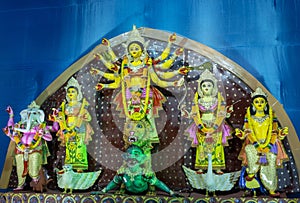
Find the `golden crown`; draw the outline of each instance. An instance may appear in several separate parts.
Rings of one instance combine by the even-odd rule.
[[[200,97],[203,97],[203,91],[202,93],[201,88],[200,86],[203,81],[208,80],[212,82],[213,84],[213,89],[211,95],[212,96],[216,96],[218,92],[217,80],[213,73],[208,70],[209,69],[205,69],[200,76],[200,78],[198,80],[198,93]]]
[[[79,102],[82,98],[81,84],[80,86],[78,82],[74,77],[71,77],[67,84],[67,86],[65,88],[66,92],[70,87],[76,87],[78,91],[78,94],[77,99]],[[68,101],[68,98],[67,99]]]
[[[205,69],[202,74],[201,74],[199,79],[198,82],[199,83],[200,83],[205,80],[211,80],[216,88],[217,84],[217,80],[213,73],[212,73],[207,69]]]
[[[128,38],[127,39],[126,44],[124,44],[125,49],[126,48],[133,42],[138,42],[142,44],[143,45],[143,49],[147,49],[146,48],[149,42],[145,42],[145,39],[141,36],[139,30],[135,28],[137,27],[134,24],[133,27],[132,31],[128,34]]]
[[[251,93],[251,98],[258,96],[262,96],[266,98],[267,98],[267,94],[264,92],[263,91],[260,87],[257,87],[255,91],[256,92]]]

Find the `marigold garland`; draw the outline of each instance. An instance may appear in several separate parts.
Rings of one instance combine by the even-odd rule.
[[[34,149],[39,145],[43,135],[41,134],[40,133],[40,129],[43,129],[45,127],[45,123],[41,123],[36,131],[34,136],[33,139],[30,144],[24,144],[21,140],[22,135],[21,132],[18,132],[18,136],[14,136],[14,138],[13,138],[17,146],[18,150],[22,151],[23,153],[25,150],[26,149]]]
[[[133,120],[138,121],[144,118],[146,114],[149,100],[150,88],[150,77],[148,69],[148,63],[147,63],[150,58],[147,58],[145,59],[146,63],[145,68],[147,68],[147,77],[146,94],[144,106],[140,111],[141,112],[135,112],[131,114],[129,114],[127,105],[126,94],[125,82],[126,81],[122,80],[122,95],[123,105],[124,111],[127,117]],[[128,68],[128,59],[126,58],[125,57],[121,67],[122,75],[123,73],[122,78],[124,78],[124,68]]]

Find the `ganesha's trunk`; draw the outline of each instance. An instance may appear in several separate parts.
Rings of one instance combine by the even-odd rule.
[[[31,124],[32,120],[31,122],[31,116],[30,116],[27,121],[26,124],[26,128],[25,129],[21,128],[15,128],[15,130],[20,132],[25,133],[30,131]]]

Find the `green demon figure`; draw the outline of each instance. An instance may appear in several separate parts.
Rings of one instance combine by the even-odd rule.
[[[147,161],[147,156],[140,147],[135,145],[132,145],[127,148],[126,152],[123,156],[124,160],[124,163],[117,172],[113,179],[105,188],[100,191],[100,193],[105,193],[118,187],[120,188],[118,194],[140,194],[155,195],[155,187],[173,196],[178,196],[178,194],[174,193],[170,188],[157,178],[153,170],[150,171],[148,167],[145,167],[145,161]]]

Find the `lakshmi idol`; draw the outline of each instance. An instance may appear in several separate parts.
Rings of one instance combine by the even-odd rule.
[[[277,168],[282,166],[283,161],[287,161],[288,158],[282,143],[281,142],[288,133],[288,127],[280,128],[277,118],[271,107],[268,103],[267,96],[259,86],[251,95],[251,104],[248,108],[245,116],[243,130],[236,129],[236,136],[243,140],[245,140],[241,151],[238,158],[241,159],[244,166],[246,166],[247,175],[245,178],[247,187],[257,187],[256,175],[259,175],[262,185],[269,191],[269,195],[273,197],[277,197],[281,195],[276,191],[277,187]]]

